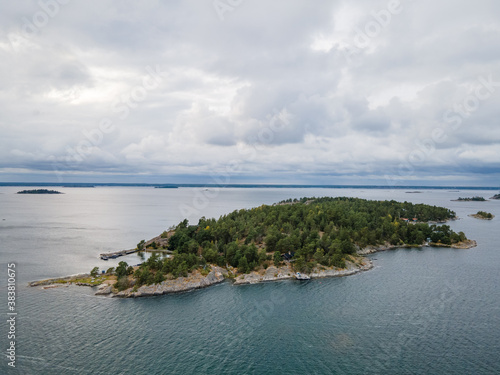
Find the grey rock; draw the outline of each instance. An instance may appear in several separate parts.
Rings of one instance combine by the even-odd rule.
[[[95,294],[96,295],[107,295],[111,294],[112,290],[112,288],[110,285],[104,284],[100,286],[98,290]]]
[[[184,292],[196,289],[207,287],[224,281],[224,274],[227,275],[227,271],[219,267],[214,266],[207,276],[202,276],[198,271],[186,277],[182,277],[172,280],[166,280],[158,284],[148,285],[144,285],[140,287],[134,292],[132,288],[114,294],[113,297],[126,297],[124,298],[151,296],[174,293]]]

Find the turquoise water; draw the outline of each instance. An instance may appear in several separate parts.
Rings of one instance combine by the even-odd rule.
[[[500,374],[500,253],[498,243],[500,202],[451,202],[459,196],[494,195],[491,191],[452,192],[435,190],[410,195],[404,191],[348,189],[225,189],[203,193],[203,189],[99,188],[91,189],[61,188],[67,194],[55,196],[18,196],[14,187],[0,187],[1,286],[0,308],[6,312],[6,263],[16,262],[18,271],[17,368],[9,369],[5,358],[0,364],[0,374],[353,374]],[[470,250],[440,249],[403,249],[373,254],[375,269],[345,278],[318,279],[307,282],[288,281],[237,287],[227,283],[185,294],[126,300],[95,297],[91,288],[75,287],[41,290],[24,286],[29,280],[88,271],[95,265],[106,268],[114,264],[97,259],[100,252],[134,247],[139,240],[152,237],[181,220],[188,209],[192,222],[201,216],[218,216],[238,208],[256,206],[284,199],[311,196],[356,196],[372,199],[393,199],[441,205],[456,210],[461,219],[451,223],[452,229],[465,231],[469,237],[478,240],[478,247]],[[493,221],[481,221],[466,216],[481,209],[498,215]],[[7,325],[3,323],[0,334],[3,352],[7,347]],[[130,264],[139,260],[135,255],[125,258]]]

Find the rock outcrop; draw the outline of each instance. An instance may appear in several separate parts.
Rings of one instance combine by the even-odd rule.
[[[71,282],[74,280],[81,278],[89,277],[89,274],[78,274],[76,275],[66,276],[64,277],[54,278],[36,281],[29,282],[27,286],[33,287],[46,285],[50,285],[56,283],[67,282]]]
[[[112,295],[114,297],[122,297],[126,298],[135,297],[153,296],[174,293],[184,292],[196,289],[207,287],[224,281],[225,277],[229,273],[224,269],[216,266],[212,266],[212,270],[205,277],[198,271],[193,272],[187,277],[180,277],[176,279],[163,281],[162,283],[150,285],[144,285],[134,290],[134,288],[130,288]]]
[[[288,265],[279,267],[271,266],[266,269],[267,270],[253,271],[247,274],[243,274],[236,277],[234,281],[234,285],[252,284],[269,281],[275,281],[280,280],[289,279],[293,277],[294,273],[289,264]]]
[[[255,271],[236,277],[234,285],[253,284],[262,282],[275,281],[295,278],[295,273],[289,264],[281,267],[270,266],[264,271]],[[370,269],[373,267],[372,261],[363,258],[356,263],[346,261],[346,268],[341,269],[322,267],[323,268],[316,267],[312,272],[307,275],[313,278],[331,277],[342,276],[346,276]]]
[[[102,284],[99,288],[95,295],[108,295],[112,293],[112,286],[107,284]]]
[[[400,248],[430,247],[444,247],[460,249],[469,249],[477,246],[477,242],[475,240],[471,240],[467,239],[467,240],[457,243],[449,245],[448,244],[434,243],[432,242],[421,245],[394,245],[387,243],[377,246],[368,246],[364,248],[356,250],[358,255],[366,255],[382,251],[392,250]]]

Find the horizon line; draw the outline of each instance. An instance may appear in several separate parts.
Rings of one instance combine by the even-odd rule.
[[[220,188],[367,188],[390,189],[406,189],[410,188],[427,189],[467,189],[471,190],[475,189],[496,190],[500,190],[500,186],[471,186],[449,185],[368,185],[346,184],[280,184],[258,183],[239,183],[225,184],[203,183],[135,183],[113,182],[70,182],[66,183],[42,182],[0,182],[0,186],[16,186],[21,187],[32,186],[41,187],[39,186],[54,187],[82,187],[109,186],[169,188],[195,187]]]

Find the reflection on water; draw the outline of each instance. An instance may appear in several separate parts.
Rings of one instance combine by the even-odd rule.
[[[15,188],[1,187],[0,192],[0,222],[1,264],[17,261],[19,273],[18,359],[20,374],[93,374],[97,373],[138,374],[281,374],[285,373],[322,374],[431,374],[500,374],[500,291],[497,287],[500,273],[500,253],[497,246],[498,220],[481,221],[466,216],[481,209],[500,217],[499,201],[477,202],[450,202],[463,192],[426,191],[407,195],[405,191],[338,189],[223,189],[198,216],[217,217],[234,209],[306,196],[359,196],[364,198],[405,200],[446,206],[456,211],[461,219],[450,223],[455,231],[463,230],[470,238],[478,240],[478,247],[470,250],[440,249],[404,249],[376,254],[374,270],[344,278],[320,279],[305,283],[289,281],[237,287],[227,283],[185,294],[126,300],[94,296],[95,289],[75,287],[42,290],[25,287],[28,280],[89,271],[95,266],[105,269],[116,266],[121,259],[132,265],[144,262],[152,253],[142,252],[107,261],[98,259],[99,253],[132,248],[140,239],[153,237],[182,220],[178,204],[193,202],[193,189],[104,188],[86,189],[73,188],[59,197],[15,196]],[[468,191],[467,195],[485,195],[491,192]],[[7,373],[6,363],[1,361],[0,373]],[[6,300],[3,287],[0,299]]]

